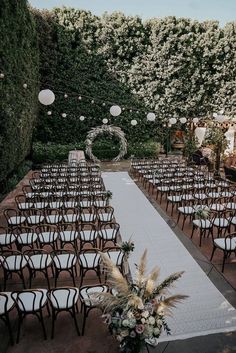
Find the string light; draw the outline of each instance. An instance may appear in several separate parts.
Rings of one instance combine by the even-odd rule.
[[[5,76],[4,73],[0,73],[0,77],[2,80]]]
[[[23,86],[24,90],[25,89],[28,87],[26,83],[24,83]]]
[[[47,115],[51,116],[49,115],[52,115],[52,113],[53,112],[49,111],[48,110]]]
[[[68,98],[68,94],[65,93],[64,96],[65,100],[66,99]]]
[[[66,119],[67,115],[66,113],[62,113],[61,115],[64,119],[65,117]]]

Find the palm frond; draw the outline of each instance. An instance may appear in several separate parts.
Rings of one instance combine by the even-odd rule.
[[[160,295],[163,291],[169,287],[183,275],[184,271],[180,272],[174,273],[168,277],[160,284],[156,287],[155,291],[153,292],[154,296]]]
[[[159,313],[163,312],[166,315],[170,315],[170,317],[172,313],[172,309],[176,307],[176,303],[177,304],[189,297],[185,295],[174,295],[172,296],[171,296],[162,300],[155,305],[156,311]]]

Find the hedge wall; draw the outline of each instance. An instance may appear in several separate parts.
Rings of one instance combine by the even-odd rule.
[[[35,140],[44,142],[48,141],[64,144],[84,141],[86,134],[91,127],[101,124],[103,118],[109,118],[110,122],[121,127],[125,132],[129,142],[145,141],[150,138],[158,140],[161,133],[159,121],[171,117],[198,117],[210,115],[215,111],[225,108],[227,114],[236,114],[236,23],[229,23],[222,29],[215,20],[201,23],[188,19],[169,17],[162,19],[155,19],[144,22],[138,17],[127,17],[121,13],[105,14],[99,18],[89,12],[73,9],[63,8],[44,13],[37,13],[39,34],[42,45],[40,63],[42,71],[46,69],[42,78],[42,87],[51,86],[56,93],[56,101],[52,109],[52,115],[48,116],[47,109],[41,109],[38,128],[35,134]],[[111,119],[108,109],[113,101],[125,108],[120,117]],[[158,118],[155,123],[146,122],[145,111],[154,110]],[[78,99],[79,94],[96,98],[93,105],[90,98]],[[130,123],[131,119],[138,119],[137,127],[131,127]],[[87,117],[82,123],[78,118],[81,114]],[[66,119],[62,117],[61,113],[67,113]],[[68,93],[68,98],[64,98],[64,93]],[[111,102],[103,106],[101,102]],[[133,111],[134,106],[140,113]]]
[[[29,153],[31,148],[33,127],[37,115],[37,111],[38,71],[38,55],[37,34],[34,20],[27,6],[27,1],[23,0],[13,1],[5,0],[1,0],[1,4],[0,31],[1,35],[0,58],[0,72],[5,74],[5,78],[0,80],[1,99],[0,116],[0,184],[13,170],[17,168]],[[29,87],[24,90],[23,85],[26,81]]]

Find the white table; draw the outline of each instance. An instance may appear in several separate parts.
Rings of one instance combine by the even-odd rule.
[[[81,160],[84,160],[85,158],[84,151],[82,150],[71,150],[70,152],[69,150],[68,163],[68,164],[77,163]]]

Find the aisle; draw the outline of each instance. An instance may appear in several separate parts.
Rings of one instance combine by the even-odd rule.
[[[146,247],[148,250],[148,269],[150,270],[156,265],[160,267],[161,271],[161,275],[160,279],[163,279],[173,272],[186,271],[171,293],[178,293],[191,296],[182,304],[181,304],[173,311],[174,317],[167,320],[172,331],[172,335],[168,337],[164,336],[159,341],[167,341],[171,340],[182,339],[214,333],[230,331],[236,330],[236,311],[228,302],[212,283],[175,235],[173,232],[129,176],[127,172],[119,172],[113,173],[111,172],[102,174],[106,188],[112,191],[113,195],[111,204],[115,209],[115,216],[117,221],[121,227],[121,232],[123,240],[128,240],[131,235],[135,245],[135,250],[130,259],[130,263],[132,275],[135,275],[135,265]]]

